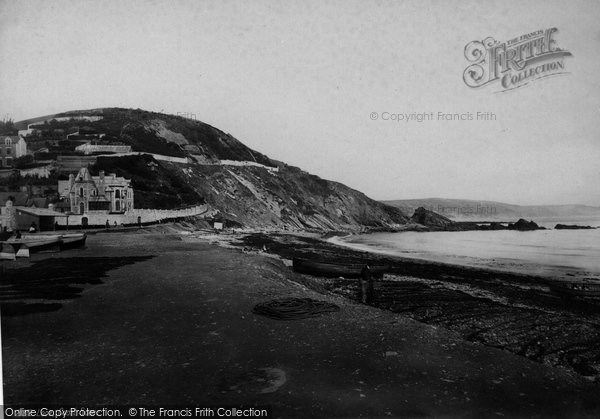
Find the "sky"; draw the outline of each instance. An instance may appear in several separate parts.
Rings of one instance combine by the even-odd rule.
[[[137,108],[174,114],[189,114],[231,134],[251,148],[322,177],[341,182],[378,200],[436,197],[499,201],[517,204],[586,204],[600,206],[600,70],[600,2],[596,1],[335,1],[97,1],[26,1],[0,0],[0,116],[18,120],[70,110],[109,107]],[[489,37],[502,42],[551,27],[559,29],[553,36],[557,46],[573,54],[564,58],[564,74],[532,81],[523,87],[499,93],[499,82],[473,89],[463,82],[463,72],[469,64],[464,54],[466,44]],[[438,120],[438,114],[475,114],[493,112],[493,120]],[[391,120],[392,115],[433,112],[435,119],[421,121]]]

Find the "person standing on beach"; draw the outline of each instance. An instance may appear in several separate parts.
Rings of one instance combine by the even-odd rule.
[[[371,271],[369,265],[365,265],[362,269],[360,278],[359,279],[359,297],[360,301],[364,304],[371,304],[373,297],[373,279]]]

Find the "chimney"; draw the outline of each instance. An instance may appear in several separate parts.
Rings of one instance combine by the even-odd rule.
[[[98,189],[98,194],[101,196],[105,196],[106,191],[105,188],[105,174],[103,170],[100,170],[99,173],[99,179],[97,187]]]

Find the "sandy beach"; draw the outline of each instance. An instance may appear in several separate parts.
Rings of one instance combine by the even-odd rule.
[[[386,299],[380,299],[375,308],[356,303],[351,284],[338,280],[321,280],[293,273],[282,259],[315,251],[315,237],[261,235],[237,236],[237,248],[218,246],[210,241],[232,242],[236,240],[183,235],[166,225],[138,231],[90,234],[86,249],[33,255],[29,261],[7,264],[2,279],[2,346],[5,403],[99,404],[185,404],[198,405],[237,404],[272,406],[274,417],[596,417],[600,411],[598,385],[574,368],[554,367],[502,347],[495,348],[482,339],[465,339],[465,333],[454,326],[472,323],[449,320],[447,313],[455,296],[445,287],[431,287],[424,280],[442,275],[464,296],[459,305],[474,297],[457,288],[465,281],[464,271],[454,272],[440,265],[423,263],[394,265],[393,275],[406,278],[404,294],[411,294],[396,307],[385,307]],[[284,297],[308,297],[337,304],[341,311],[307,319],[282,322],[252,313],[255,304]],[[492,292],[512,278],[473,273],[481,288]],[[319,255],[344,259],[332,246],[321,241]],[[426,309],[405,307],[416,301],[438,301]],[[539,304],[548,309],[559,302],[541,298]],[[476,299],[468,305],[473,311],[482,302]],[[367,257],[348,252],[348,259]],[[497,316],[505,316],[498,301]],[[595,313],[593,306],[585,306],[586,310]],[[266,244],[267,252],[256,251]],[[560,315],[570,316],[568,309]]]

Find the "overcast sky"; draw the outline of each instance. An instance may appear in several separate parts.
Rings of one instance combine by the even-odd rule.
[[[320,1],[300,2],[272,1],[0,1],[0,114],[16,120],[70,110],[113,106],[138,108],[169,113],[188,113],[231,134],[254,149],[328,179],[340,181],[376,199],[440,197],[494,200],[520,204],[555,204],[578,203],[600,205],[600,24],[600,1]],[[505,93],[496,93],[499,85],[472,90],[463,83],[463,72],[468,63],[464,56],[465,44],[491,36],[500,42],[553,26],[559,30],[554,37],[558,46],[574,54],[564,59],[566,74],[545,78]],[[383,113],[433,112],[456,113],[494,112],[497,120],[398,122],[382,120]]]

